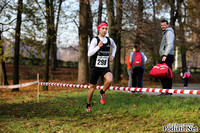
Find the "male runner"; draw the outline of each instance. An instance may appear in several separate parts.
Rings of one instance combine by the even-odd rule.
[[[87,107],[86,105],[87,112],[91,112],[91,101],[95,88],[96,90],[97,82],[98,80],[101,75],[103,76],[105,80],[104,83],[103,88],[100,92],[101,99],[100,100],[101,104],[106,104],[105,96],[105,92],[111,85],[113,78],[113,76],[110,70],[109,65],[109,61],[113,61],[116,51],[117,47],[115,43],[112,38],[106,37],[106,36],[108,28],[108,24],[105,22],[101,22],[98,26],[98,36],[92,39],[88,52],[88,55],[90,58],[91,75],[90,80],[90,89],[88,90],[87,97]],[[110,46],[112,46],[112,53],[110,57],[110,54]]]

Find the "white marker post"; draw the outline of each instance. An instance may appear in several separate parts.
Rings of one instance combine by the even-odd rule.
[[[37,89],[37,103],[39,103],[39,73],[37,73],[37,80],[38,84]]]

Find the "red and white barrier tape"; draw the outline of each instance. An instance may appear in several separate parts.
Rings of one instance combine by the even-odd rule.
[[[189,94],[200,95],[200,90],[185,90],[173,89],[169,89],[153,88],[140,88],[124,87],[118,87],[112,86],[107,89],[111,90],[126,91],[133,91],[146,92],[163,93],[167,93],[184,94]],[[0,88],[8,89],[19,88],[29,86],[35,84],[39,83],[37,84],[41,85],[49,86],[66,87],[83,88],[90,88],[90,86],[88,85],[71,84],[59,83],[52,83],[44,82],[32,81],[34,82],[30,82],[16,85],[0,86]],[[102,87],[104,86],[98,86],[95,88],[100,89],[104,88]]]
[[[29,86],[35,84],[39,83],[37,82],[39,81],[32,81],[34,82],[22,83],[24,84],[11,85],[4,86],[0,86],[0,88],[7,89],[19,88]]]
[[[162,93],[168,93],[183,94],[189,94],[200,95],[200,90],[187,90],[173,89],[169,89],[153,88],[140,88],[124,87],[116,87],[112,86],[107,89],[112,90],[127,91],[132,91],[147,92]],[[39,85],[53,86],[62,87],[67,87],[82,88],[90,88],[90,86],[88,85],[71,84],[59,83],[53,83],[43,82],[39,82]],[[104,87],[102,86],[97,86],[96,88],[98,89],[102,89]]]

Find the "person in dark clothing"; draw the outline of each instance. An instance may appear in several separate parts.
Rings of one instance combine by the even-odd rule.
[[[191,76],[192,76],[188,69],[186,68],[185,67],[182,73],[181,71],[181,77],[183,78],[184,82],[184,88],[185,90],[188,86],[188,81]]]
[[[113,39],[106,36],[108,28],[108,24],[105,22],[103,22],[98,25],[98,27],[99,35],[92,39],[88,52],[88,55],[90,58],[91,75],[90,80],[90,87],[87,94],[87,101],[86,110],[87,112],[91,112],[91,101],[92,97],[97,85],[97,82],[100,76],[103,76],[105,80],[102,91],[101,89],[100,92],[100,97],[101,95],[100,102],[102,104],[106,104],[105,95],[106,90],[110,87],[113,79],[113,76],[109,67],[109,60],[110,62],[114,59],[117,47]],[[110,56],[110,53],[110,47],[112,47],[112,52]]]
[[[162,20],[161,23],[161,28],[163,32],[162,35],[162,39],[159,51],[159,53],[161,57],[161,63],[166,63],[172,70],[172,65],[174,61],[174,43],[175,37],[174,30],[170,27],[169,26],[168,21],[166,20]],[[172,89],[172,78],[163,78],[165,79],[161,79],[162,88],[165,89]],[[167,94],[161,93],[161,95],[172,95],[172,93],[165,93]]]
[[[141,52],[140,49],[140,44],[136,44],[135,46],[134,44],[134,50],[135,51],[131,52],[130,57],[130,61],[132,64],[132,86],[134,87],[143,88],[143,77],[144,71],[145,69],[144,64],[147,60],[147,58],[142,50]]]

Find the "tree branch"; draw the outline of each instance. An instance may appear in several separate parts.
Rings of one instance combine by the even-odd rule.
[[[34,0],[37,4],[42,12],[43,15],[46,16],[43,10],[38,1],[39,0]]]
[[[6,4],[6,1],[2,7],[1,6],[0,13],[1,13],[6,6],[7,6],[10,1],[9,0]]]
[[[79,27],[76,21],[73,19],[73,21],[77,27],[78,29]]]
[[[17,18],[14,19],[8,23],[7,24],[3,23],[0,23],[2,25],[9,25],[13,23]]]

